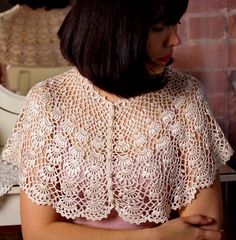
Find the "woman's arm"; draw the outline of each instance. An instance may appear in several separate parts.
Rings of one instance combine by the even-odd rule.
[[[206,226],[205,228],[213,230],[217,230],[221,229],[222,225],[223,218],[222,215],[222,200],[221,191],[220,178],[218,173],[217,175],[213,185],[211,187],[202,189],[200,190],[199,191],[192,203],[187,205],[187,206],[179,211],[181,217],[184,217],[196,214],[201,214],[210,217],[215,220],[211,224]]]
[[[22,228],[24,240],[102,240],[174,240],[200,240],[204,239],[213,240],[220,240],[221,233],[218,231],[203,230],[196,226],[209,224],[211,221],[205,217],[198,215],[175,219],[166,223],[165,223],[158,227],[134,230],[112,230],[91,228],[71,223],[64,222],[51,206],[43,206],[34,204],[22,190],[20,194],[21,202],[21,216]]]
[[[27,196],[22,190],[20,196],[21,218],[22,225],[22,229],[24,240],[85,240],[147,240],[151,240],[145,230],[123,231],[113,230],[101,229],[86,227],[76,224],[65,222],[55,211],[51,206],[45,206],[34,204]]]

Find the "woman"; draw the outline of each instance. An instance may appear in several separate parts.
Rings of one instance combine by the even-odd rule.
[[[204,98],[200,83],[192,77],[167,67],[173,62],[171,55],[174,47],[181,43],[176,28],[188,4],[188,0],[148,0],[142,1],[92,0],[88,1],[78,0],[67,16],[59,32],[62,53],[76,68],[38,84],[29,93],[22,113],[3,153],[3,158],[20,168],[22,230],[25,240],[64,239],[78,240],[82,239],[123,240],[186,240],[205,239],[214,240],[221,239],[221,227],[222,221],[219,177],[217,171],[220,165],[228,160],[233,151],[213,117]],[[171,213],[178,209],[179,217],[171,221]]]

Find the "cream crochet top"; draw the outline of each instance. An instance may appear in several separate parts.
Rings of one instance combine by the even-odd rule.
[[[39,83],[32,88],[28,95],[22,112],[3,152],[3,159],[12,164],[18,166],[20,173],[20,186],[35,204],[51,205],[64,217],[73,219],[83,217],[89,220],[100,220],[107,217],[112,210],[116,210],[120,217],[125,221],[138,224],[146,222],[162,223],[168,220],[171,209],[178,209],[190,203],[194,198],[198,189],[210,186],[214,180],[217,169],[228,160],[233,152],[211,112],[205,100],[202,88],[199,82],[191,76],[168,68],[166,74],[167,84],[163,89],[156,92],[144,94],[130,99],[121,99],[113,104],[100,95],[90,82],[79,74],[74,68],[62,74]]]
[[[7,11],[0,14],[0,63],[7,65],[19,65],[48,67],[69,66],[68,62],[61,55],[57,33],[61,25],[63,20],[68,12],[70,7],[67,7],[63,9],[54,9],[47,11],[43,8],[41,8],[34,10],[25,5],[16,5],[16,6]]]

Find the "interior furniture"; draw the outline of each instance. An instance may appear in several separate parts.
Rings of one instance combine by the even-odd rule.
[[[38,82],[59,74],[71,68],[72,67],[33,67],[23,66],[13,65],[9,65],[7,66],[6,67],[6,80],[5,80],[7,88],[11,89],[11,91],[24,96],[28,93],[29,89]]]

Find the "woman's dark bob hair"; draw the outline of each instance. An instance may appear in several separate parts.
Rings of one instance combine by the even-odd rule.
[[[46,10],[50,10],[54,8],[63,8],[70,4],[70,0],[8,0],[10,4],[16,5],[14,4],[26,5],[33,9],[42,8],[43,6]]]
[[[147,51],[147,45],[148,33],[151,26],[161,22],[167,26],[176,25],[186,10],[188,5],[188,0],[86,0],[77,0],[69,13],[66,17],[58,33],[60,40],[62,53],[66,59],[70,61],[79,71],[83,76],[87,78],[96,86],[104,90],[126,98],[157,90],[163,87],[163,76],[158,80],[153,81],[147,72],[146,65],[148,60]]]

